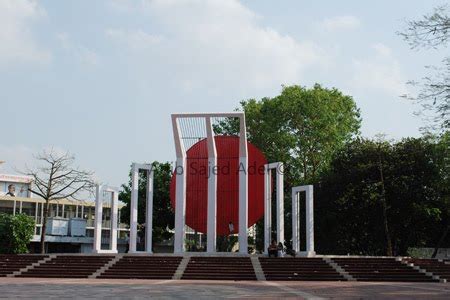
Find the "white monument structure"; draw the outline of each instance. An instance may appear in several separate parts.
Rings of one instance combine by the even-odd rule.
[[[268,248],[271,242],[272,224],[272,172],[275,171],[276,177],[276,227],[277,233],[276,238],[277,242],[281,242],[284,243],[284,167],[282,162],[278,162],[265,165],[265,169],[264,208],[264,251],[267,255]]]
[[[233,112],[229,113],[185,113],[171,114],[176,154],[175,177],[176,181],[175,198],[175,212],[174,253],[185,253],[186,224],[187,152],[192,145],[186,144],[186,139],[194,139],[188,136],[200,128],[203,137],[197,136],[195,142],[206,138],[208,166],[213,168],[217,167],[217,152],[213,122],[220,118],[239,121],[239,151],[239,169],[244,168],[246,172],[239,172],[238,205],[238,213],[239,225],[238,232],[239,254],[248,254],[248,155],[245,116],[243,112]],[[313,185],[292,187],[292,245],[294,252],[301,256],[314,256],[314,228]],[[98,184],[96,198],[94,244],[94,253],[117,253],[117,227],[118,189]],[[266,164],[264,170],[264,252],[266,253],[272,238],[272,189],[273,173],[275,171],[276,213],[276,237],[277,243],[285,241],[284,230],[284,166],[282,162]],[[154,176],[151,164],[143,164],[133,163],[132,166],[129,253],[136,253],[138,216],[138,196],[139,174],[141,170],[147,172],[146,209],[146,238],[145,253],[152,253],[153,207],[153,180]],[[217,172],[212,172],[208,178],[207,187],[207,225],[207,253],[216,253],[217,221]],[[106,250],[101,250],[102,200],[102,192],[112,192],[111,219],[111,237],[110,248]],[[300,251],[300,195],[304,191],[306,195],[306,251]],[[189,120],[195,120],[191,124]]]
[[[298,253],[302,256],[315,256],[314,245],[314,219],[313,196],[313,185],[307,185],[305,186],[292,187],[292,242],[293,250]],[[306,252],[300,251],[300,192],[305,192],[306,196],[305,198],[306,204]]]
[[[117,253],[117,243],[118,221],[118,188],[98,184],[96,187],[95,212],[94,238],[94,242],[93,253]],[[104,193],[111,193],[111,203],[110,226],[110,240],[109,249],[101,249],[102,239],[102,233],[103,205]]]
[[[146,197],[146,227],[145,250],[146,253],[152,253],[152,242],[153,220],[153,179],[154,175],[152,165],[150,164],[144,164],[132,163],[132,181],[131,198],[130,221],[130,228],[129,251],[131,253],[136,253],[137,237],[138,211],[138,198],[139,176],[139,171],[144,170],[147,174]]]
[[[245,115],[241,112],[234,112],[232,113],[194,113],[172,114],[172,123],[175,143],[176,157],[176,188],[175,197],[176,201],[175,216],[175,229],[174,252],[179,253],[184,252],[186,204],[186,171],[187,166],[186,155],[187,150],[183,141],[184,135],[180,127],[180,119],[201,119],[206,129],[208,152],[208,160],[211,166],[217,166],[217,155],[211,118],[234,118],[239,120],[239,165],[247,171],[248,158],[247,139],[246,134]],[[239,253],[244,254],[248,253],[248,236],[247,232],[248,224],[248,172],[239,172]],[[207,252],[212,253],[216,252],[216,242],[217,188],[217,174],[213,174],[208,180],[207,239]]]

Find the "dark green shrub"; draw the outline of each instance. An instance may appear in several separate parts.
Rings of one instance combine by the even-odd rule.
[[[28,251],[27,245],[29,244],[33,236],[34,232],[34,228],[35,224],[32,218],[24,214],[10,215],[11,214],[0,213],[0,253],[5,254],[16,254],[27,253]]]

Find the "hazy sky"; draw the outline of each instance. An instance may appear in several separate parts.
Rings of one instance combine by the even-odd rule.
[[[345,1],[179,0],[114,0],[33,1],[25,0],[0,0],[0,108],[3,133],[0,143],[0,160],[8,161],[0,171],[9,173],[31,161],[32,154],[48,147],[69,151],[75,155],[80,166],[95,171],[98,180],[114,185],[126,183],[130,162],[173,161],[174,150],[170,119],[171,112],[230,111],[237,107],[240,100],[278,95],[282,85],[297,84],[309,87],[318,82],[327,87],[335,87],[354,97],[363,117],[362,134],[368,138],[382,132],[393,138],[419,135],[420,119],[414,116],[415,107],[398,96],[411,91],[405,83],[412,79],[420,79],[426,72],[423,66],[437,63],[444,57],[441,50],[413,51],[395,32],[404,28],[405,20],[418,18],[445,1]]]

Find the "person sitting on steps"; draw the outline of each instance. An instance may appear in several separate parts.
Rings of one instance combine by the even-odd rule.
[[[278,243],[278,248],[277,246],[278,253],[278,257],[284,257],[284,254],[285,250],[282,243],[280,243],[282,242]]]
[[[271,257],[271,256],[278,257],[278,248],[277,244],[275,240],[272,240],[272,241],[268,248],[268,256]]]

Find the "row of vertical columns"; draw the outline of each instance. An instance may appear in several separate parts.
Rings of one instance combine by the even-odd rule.
[[[153,220],[153,177],[154,177],[152,165],[150,164],[142,164],[132,163],[132,177],[131,200],[130,223],[129,253],[136,253],[137,239],[138,211],[139,178],[139,171],[143,170],[147,172],[146,199],[146,223],[145,252],[152,253],[152,242]]]
[[[117,253],[117,246],[118,224],[118,189],[110,187],[103,185],[97,185],[96,188],[95,213],[94,236],[94,247],[93,251],[96,253]],[[103,196],[102,198],[104,192],[112,192],[111,207],[111,211],[110,244],[109,249],[103,250],[101,249],[102,229],[103,203]]]
[[[264,250],[266,253],[271,241],[272,225],[272,170],[275,170],[276,178],[276,223],[277,233],[276,235],[277,243],[279,242],[284,243],[284,180],[283,163],[279,162],[265,165],[265,196],[264,207],[265,211],[264,224]]]
[[[180,253],[185,251],[185,227],[186,205],[186,170],[187,166],[186,157],[186,150],[183,144],[178,119],[181,118],[205,118],[206,131],[207,135],[208,157],[209,166],[215,170],[217,166],[217,155],[211,119],[213,117],[238,117],[240,121],[239,158],[239,253],[247,253],[248,249],[248,239],[247,235],[248,221],[248,180],[247,173],[248,157],[245,118],[244,113],[222,113],[204,114],[199,114],[176,114],[172,115],[172,122],[176,154],[176,164],[175,169],[176,179],[175,202],[176,206],[175,211],[175,220],[174,253]],[[211,253],[216,251],[217,197],[217,174],[213,172],[208,179],[207,232],[207,252]]]
[[[298,253],[303,254],[307,256],[311,256],[315,255],[314,244],[314,226],[313,185],[306,185],[292,188],[292,228],[293,250]],[[305,199],[306,203],[305,207],[306,211],[306,252],[301,252],[300,249],[300,200],[299,193],[304,191],[306,196]]]

